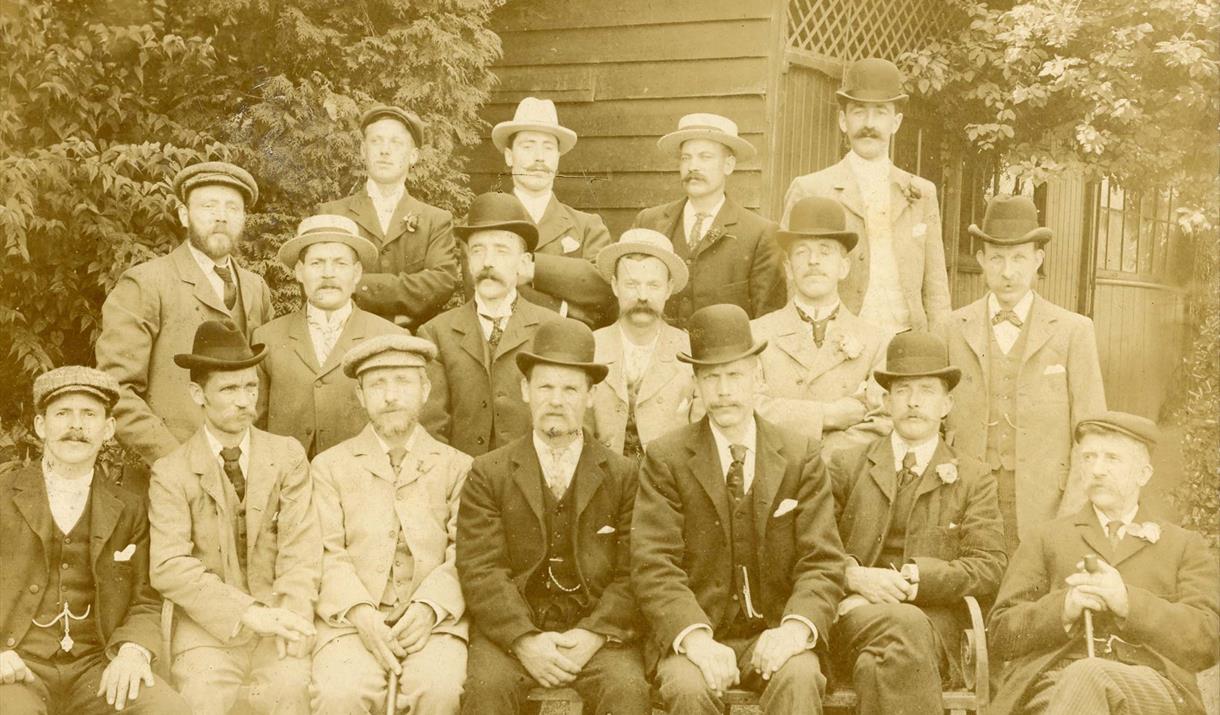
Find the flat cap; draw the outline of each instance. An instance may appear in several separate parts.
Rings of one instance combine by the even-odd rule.
[[[259,193],[256,181],[248,171],[231,163],[219,161],[210,161],[193,164],[182,168],[175,176],[172,183],[174,192],[182,202],[186,203],[189,192],[195,188],[208,185],[225,185],[236,189],[243,194],[247,205],[251,206],[257,202]]]
[[[342,365],[344,374],[353,379],[367,370],[386,367],[423,367],[437,355],[436,345],[428,340],[404,333],[380,335],[361,342],[349,350],[344,356]]]
[[[411,112],[401,108],[388,105],[376,105],[365,111],[361,116],[359,126],[362,131],[370,124],[378,119],[387,118],[395,119],[403,124],[413,137],[417,148],[421,148],[425,142],[425,124],[418,116]]]
[[[107,373],[93,368],[77,365],[69,365],[53,369],[38,376],[33,383],[33,398],[36,408],[41,409],[45,404],[58,395],[75,392],[91,394],[103,400],[109,407],[113,407],[119,399],[120,386],[116,379]]]
[[[1150,450],[1156,446],[1160,436],[1160,432],[1156,423],[1147,418],[1133,414],[1114,410],[1082,418],[1076,425],[1074,432],[1075,441],[1079,442],[1082,438],[1084,430],[1091,427],[1121,434],[1145,444]]]

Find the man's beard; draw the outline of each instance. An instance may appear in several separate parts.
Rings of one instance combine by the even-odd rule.
[[[404,438],[410,435],[416,423],[416,415],[402,408],[398,408],[390,412],[386,412],[369,418],[377,432],[384,438]]]
[[[552,426],[542,430],[547,437],[552,438],[558,438],[568,436],[573,436],[579,434],[582,430],[578,427],[574,428],[570,427]]]
[[[235,235],[231,235],[227,232],[215,230],[207,234],[198,231],[192,224],[188,229],[188,234],[191,245],[197,249],[215,260],[219,260],[231,254],[235,249],[241,237],[240,229]]]

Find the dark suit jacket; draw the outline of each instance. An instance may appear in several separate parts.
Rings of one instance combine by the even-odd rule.
[[[522,635],[539,631],[524,595],[528,583],[538,569],[546,567],[547,535],[544,518],[543,476],[530,433],[475,459],[464,487],[458,517],[457,568],[468,610],[476,628],[506,651]],[[636,637],[639,621],[629,582],[630,530],[636,487],[635,463],[603,447],[588,431],[570,489],[574,489],[577,514],[573,534],[577,571],[590,599],[595,603],[575,626],[624,641]]]
[[[352,312],[325,365],[318,366],[304,308],[278,318],[254,331],[252,342],[268,345],[268,357],[258,365],[261,379],[259,406],[260,423],[271,433],[295,437],[312,457],[359,433],[367,423],[367,415],[357,399],[354,380],[345,376],[341,369],[344,354],[361,341],[380,335],[405,332],[393,323],[354,306]]]
[[[990,655],[995,659],[1012,661],[1002,676],[990,713],[1014,713],[1039,675],[1063,657],[1075,657],[1074,648],[1083,652],[1083,618],[1066,634],[1061,621],[1066,589],[1064,579],[1078,570],[1076,566],[1085,554],[1094,553],[1119,571],[1128,589],[1129,615],[1121,626],[1106,612],[1094,617],[1095,634],[1112,633],[1143,648],[1133,649],[1117,644],[1124,662],[1128,653],[1139,663],[1151,665],[1176,684],[1185,698],[1179,702],[1179,712],[1204,712],[1195,673],[1215,665],[1220,644],[1220,567],[1202,537],[1164,520],[1142,507],[1136,516],[1135,523],[1155,522],[1162,531],[1156,544],[1127,534],[1114,549],[1104,534],[1090,503],[1076,513],[1037,525],[1021,543],[1004,578],[988,624]]]
[[[529,411],[521,397],[521,374],[514,358],[521,349],[527,349],[538,327],[545,321],[557,319],[557,314],[520,297],[495,353],[488,362],[486,354],[487,347],[473,301],[447,311],[422,327],[418,335],[438,345],[438,356],[426,367],[432,389],[421,415],[421,423],[437,439],[475,457],[496,448],[529,431],[531,420]]]
[[[696,423],[673,430],[647,445],[632,526],[632,585],[653,633],[647,657],[650,666],[671,649],[674,640],[685,628],[699,623],[710,625],[716,633],[730,624],[733,583],[729,499],[721,466],[707,417]],[[834,503],[818,442],[775,426],[757,416],[757,454],[752,488],[761,583],[754,596],[769,628],[778,626],[785,615],[801,615],[817,626],[819,649],[826,643],[837,605],[843,595],[843,576],[846,562],[834,520]]]
[[[730,303],[741,306],[751,318],[756,318],[783,307],[787,300],[786,280],[780,264],[780,256],[775,239],[776,224],[746,209],[730,197],[726,197],[725,202],[692,257],[686,259],[690,275],[689,285],[681,292],[671,297],[665,311],[667,321],[683,329],[694,310],[713,304]],[[687,241],[683,225],[683,210],[687,199],[683,199],[646,209],[636,216],[633,226],[652,229],[667,235],[678,249]]]
[[[426,204],[405,192],[394,213],[389,234],[383,233],[371,199],[363,187],[352,196],[323,204],[318,212],[346,216],[359,224],[363,236],[373,241],[381,249],[377,271],[366,271],[353,297],[361,308],[413,330],[439,313],[451,296],[457,284],[458,264],[452,232],[452,216],[448,211]],[[410,214],[416,217],[415,228],[411,231],[407,218]]]
[[[149,582],[149,530],[143,497],[112,485],[99,468],[93,479],[89,507],[92,511],[90,554],[96,594],[93,606],[101,636],[111,658],[123,642],[133,642],[149,650],[156,658],[160,653],[159,623],[161,599]],[[41,467],[36,464],[8,471],[0,477],[0,650],[14,649],[25,637],[48,583],[47,547],[56,534]],[[134,544],[135,550],[129,561],[116,561],[113,555]]]

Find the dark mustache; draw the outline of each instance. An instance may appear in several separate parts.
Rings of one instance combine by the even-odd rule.
[[[498,274],[494,269],[488,266],[481,269],[474,278],[475,282],[480,282],[484,280],[492,280],[507,286],[505,279]]]
[[[655,309],[652,305],[646,302],[637,302],[625,311],[626,314],[642,314],[659,315],[659,311]]]
[[[859,130],[853,135],[853,138],[869,138],[880,139],[881,137],[879,131],[867,127]]]
[[[696,171],[690,171],[681,178],[684,183],[689,183],[690,181],[697,180],[707,181],[707,177],[700,172]]]
[[[83,432],[72,430],[60,437],[59,441],[64,442],[70,442],[68,441],[78,442],[86,444],[91,444],[91,442]]]

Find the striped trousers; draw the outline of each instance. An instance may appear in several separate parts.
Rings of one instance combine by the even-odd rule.
[[[1031,715],[1081,715],[1085,714],[1138,715],[1172,715],[1178,711],[1174,695],[1175,687],[1167,678],[1148,666],[1127,664],[1101,658],[1082,658],[1059,670],[1050,670],[1044,673],[1033,687],[1033,693],[1023,711]]]

